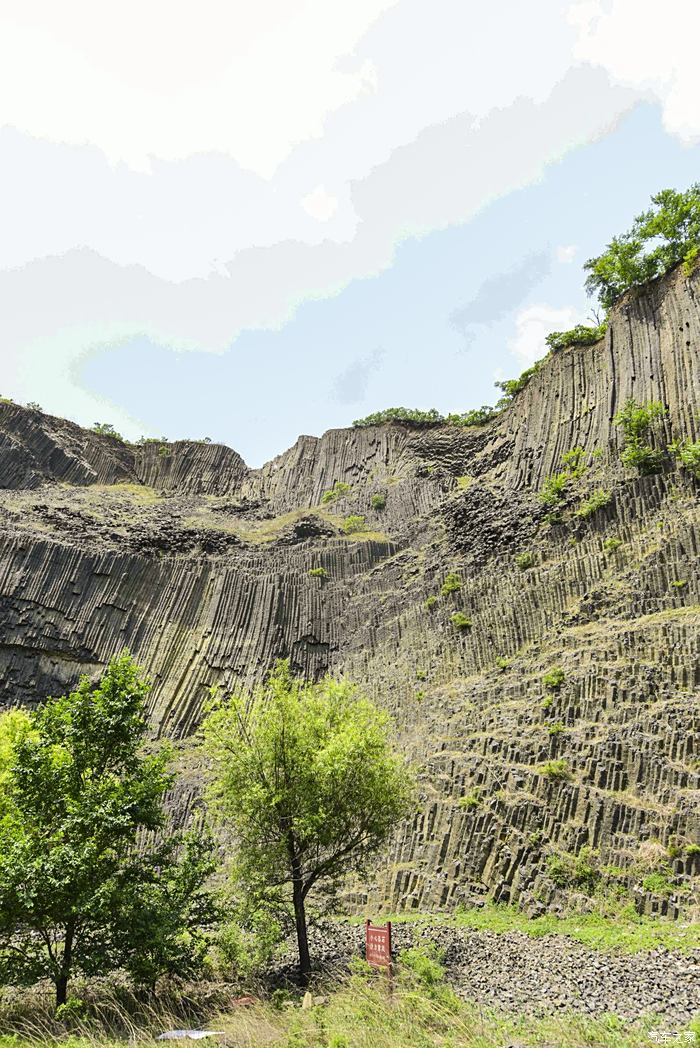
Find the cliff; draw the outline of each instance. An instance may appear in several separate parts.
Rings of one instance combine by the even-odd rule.
[[[553,870],[590,847],[611,885],[632,893],[640,908],[674,913],[695,902],[700,862],[690,844],[700,843],[698,482],[671,463],[657,476],[637,477],[619,464],[621,436],[611,419],[627,398],[662,401],[669,411],[656,443],[700,438],[700,278],[678,270],[617,305],[604,341],[552,355],[503,414],[483,428],[376,426],[305,437],[260,470],[250,470],[234,451],[219,445],[182,442],[132,446],[11,403],[0,405],[0,693],[3,704],[29,703],[73,685],[80,673],[97,674],[114,652],[127,645],[153,677],[152,716],[156,730],[182,740],[193,732],[211,684],[259,680],[277,657],[288,656],[301,673],[345,672],[394,713],[404,746],[421,769],[422,810],[400,832],[374,883],[355,896],[405,906],[451,906],[480,894],[542,907],[579,888],[575,869],[567,879]],[[558,524],[547,523],[538,493],[547,477],[561,469],[563,454],[578,446],[587,465]],[[611,498],[590,516],[576,515],[587,496],[603,489]],[[440,586],[449,571],[459,572],[462,588],[442,598]],[[365,516],[366,531],[347,535],[342,524],[348,514]],[[547,688],[541,678],[555,667],[564,673],[559,687]],[[340,480],[350,493],[325,502],[323,497]],[[451,616],[461,610],[472,627],[457,629]],[[648,881],[653,871],[675,888]],[[384,508],[372,508],[377,493],[385,496]]]

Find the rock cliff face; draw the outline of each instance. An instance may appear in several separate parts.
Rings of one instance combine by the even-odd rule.
[[[153,442],[137,448],[14,404],[0,404],[0,702],[28,704],[73,685],[80,673],[97,674],[116,651],[127,645],[153,677],[152,718],[159,731],[182,740],[192,734],[211,684],[260,680],[275,659],[287,655],[301,673],[345,672],[394,713],[403,745],[420,768],[421,812],[402,827],[372,886],[357,891],[357,902],[449,907],[477,894],[544,907],[595,881],[631,892],[641,908],[674,913],[697,902],[700,832],[699,520],[696,479],[670,462],[658,476],[638,477],[620,465],[621,436],[611,419],[627,398],[664,401],[669,413],[653,439],[660,448],[676,438],[700,439],[700,278],[676,271],[616,306],[606,338],[593,347],[575,347],[552,356],[502,415],[483,428],[381,426],[306,437],[260,470],[249,470],[237,453],[219,445]],[[548,523],[538,492],[573,447],[581,447],[586,470],[569,487],[560,523]],[[578,513],[595,490],[610,495],[594,513]],[[462,585],[446,597],[439,591],[447,572],[458,572]],[[347,534],[342,524],[350,514],[365,517],[365,531]],[[351,486],[348,493],[323,500],[338,481]],[[456,611],[471,619],[471,628],[453,624]],[[542,683],[557,668],[559,684]]]

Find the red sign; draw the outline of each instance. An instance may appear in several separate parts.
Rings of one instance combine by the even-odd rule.
[[[391,923],[387,922],[386,926],[377,926],[366,920],[366,962],[375,967],[390,967],[392,959],[391,928]]]

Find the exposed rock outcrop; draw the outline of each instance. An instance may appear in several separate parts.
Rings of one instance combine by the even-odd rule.
[[[668,410],[656,443],[700,437],[700,278],[678,270],[616,306],[604,341],[553,355],[503,414],[483,428],[386,426],[330,431],[320,438],[305,437],[261,470],[249,470],[235,451],[213,444],[152,442],[138,448],[17,405],[0,404],[0,697],[3,703],[32,702],[73,685],[81,672],[96,673],[126,644],[153,676],[152,715],[157,730],[181,739],[193,731],[211,684],[258,680],[283,655],[303,674],[345,671],[394,712],[405,748],[421,767],[422,811],[401,829],[369,897],[409,906],[451,906],[473,894],[522,902],[533,910],[558,903],[563,888],[577,887],[572,857],[593,849],[591,878],[632,892],[640,909],[673,913],[694,903],[700,863],[692,845],[700,843],[700,592],[697,481],[670,461],[660,475],[638,478],[619,464],[621,437],[611,420],[626,398],[662,400]],[[546,524],[538,490],[572,447],[582,447],[586,471],[571,489],[559,524]],[[439,588],[448,570],[461,574],[461,588],[443,598]],[[589,516],[576,513],[595,490],[610,496]],[[364,532],[347,534],[342,524],[349,515],[364,517]],[[548,689],[541,678],[555,666],[564,672],[559,686]],[[459,610],[471,618],[472,628],[458,629],[451,620]]]

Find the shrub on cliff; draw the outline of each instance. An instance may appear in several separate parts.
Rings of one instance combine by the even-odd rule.
[[[312,891],[319,905],[321,895],[331,903],[333,890],[349,872],[363,870],[411,807],[412,779],[390,742],[390,724],[387,715],[362,696],[350,682],[325,678],[317,684],[292,677],[288,660],[277,664],[266,683],[250,693],[238,692],[210,714],[204,725],[205,744],[214,766],[213,798],[222,817],[231,823],[237,841],[236,886],[249,901],[251,910],[274,908],[279,912],[291,910],[296,930],[302,981],[308,981],[310,961],[307,933],[307,905]]]
[[[690,268],[700,254],[700,183],[695,183],[684,193],[667,188],[651,197],[652,207],[636,217],[630,230],[613,238],[602,254],[587,261],[584,268],[588,273],[586,288],[589,294],[595,294],[604,308],[609,308],[630,288],[644,283],[667,272],[680,261]]]
[[[93,432],[101,436],[107,436],[117,440],[123,443],[125,442],[124,437],[116,430],[112,424],[96,422],[91,428]]]
[[[655,448],[646,442],[653,432],[654,424],[665,417],[667,413],[665,407],[658,400],[639,405],[631,398],[626,401],[623,409],[614,416],[612,423],[622,429],[624,436],[624,447],[620,457],[622,463],[636,469],[640,475],[649,475],[659,472],[663,466],[665,455],[663,451]]]
[[[421,425],[437,424],[444,421],[444,417],[435,409],[424,410],[401,407],[397,407],[382,410],[353,421],[353,427],[364,427],[384,424],[392,422],[400,422]]]
[[[552,352],[556,352],[574,345],[591,345],[603,338],[607,329],[607,320],[595,326],[578,325],[567,331],[555,331],[546,336],[545,341]]]

